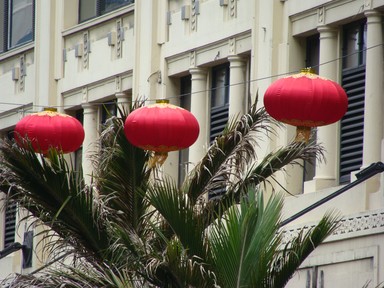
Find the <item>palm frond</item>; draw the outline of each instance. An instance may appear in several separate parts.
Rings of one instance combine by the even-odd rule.
[[[282,206],[282,197],[273,196],[265,207],[262,194],[261,192],[252,190],[247,197],[242,199],[239,207],[235,206],[231,207],[223,217],[212,224],[209,235],[210,246],[213,255],[212,257],[213,261],[212,266],[215,269],[217,277],[217,284],[221,287],[262,287],[258,285],[251,286],[251,280],[256,277],[261,284],[266,273],[269,262],[273,259],[273,253],[271,254],[271,245],[276,234],[278,228],[277,224],[280,218],[280,213]]]
[[[148,184],[151,171],[146,164],[150,156],[145,151],[134,146],[126,139],[123,128],[124,126],[125,114],[123,118],[111,117],[100,137],[100,151],[95,159],[96,175],[95,177],[99,193],[108,197],[108,206],[118,212],[114,217],[120,220],[122,225],[127,225],[128,229],[141,229],[143,224],[141,220],[147,209],[142,193],[136,192],[139,190],[145,191]],[[139,107],[141,103],[137,103],[132,109]]]
[[[265,181],[268,181],[268,178],[278,171],[285,170],[288,165],[302,165],[300,160],[312,161],[316,158],[319,162],[324,161],[323,147],[319,144],[316,144],[313,140],[309,143],[297,142],[293,141],[288,145],[280,148],[276,151],[272,152],[265,156],[261,162],[250,167],[247,173],[244,174],[244,178],[239,181],[238,186],[235,191],[245,191],[249,185],[257,185]]]
[[[162,182],[158,183],[148,189],[147,194],[148,201],[162,217],[171,228],[173,232],[180,239],[180,243],[187,249],[189,254],[200,257],[204,256],[203,234],[205,227],[201,221],[200,223],[195,215],[194,207],[186,194],[182,193],[176,186],[175,183],[165,179]]]
[[[76,288],[89,288],[100,287],[123,288],[143,287],[141,279],[133,279],[131,274],[125,268],[118,269],[101,264],[95,266],[91,266],[86,262],[82,262],[78,259],[76,264],[68,265],[61,263],[59,267],[53,268],[52,267],[39,275],[16,275],[16,278],[11,282],[14,283],[6,287],[12,288],[15,285],[19,288],[35,287],[42,288],[61,287]]]
[[[337,213],[333,212],[330,212],[325,214],[316,226],[311,229],[301,231],[298,236],[290,240],[281,251],[274,263],[270,266],[271,272],[269,279],[266,283],[265,287],[284,287],[285,285],[299,267],[302,262],[308,257],[311,252],[323,242],[330,235],[339,227],[339,217]]]
[[[85,187],[82,182],[78,182],[78,175],[70,168],[62,155],[52,150],[47,158],[35,154],[32,149],[21,148],[6,140],[2,140],[1,144],[2,169],[0,173],[1,188],[5,190],[45,224],[53,230],[64,239],[68,239],[71,243],[79,248],[79,252],[87,252],[103,259],[103,253],[108,247],[109,241],[104,227],[95,221],[95,214],[102,214],[99,206],[95,205],[93,191]]]
[[[268,116],[267,112],[263,108],[257,109],[255,103],[246,115],[242,116],[238,122],[224,131],[222,135],[218,136],[212,144],[206,155],[189,175],[185,182],[184,189],[190,198],[192,203],[196,203],[197,199],[202,195],[210,192],[217,188],[221,188],[229,183],[228,179],[232,179],[235,183],[245,166],[256,161],[256,147],[258,147],[258,140],[261,133],[268,134],[274,132],[272,123],[277,124],[274,120]]]

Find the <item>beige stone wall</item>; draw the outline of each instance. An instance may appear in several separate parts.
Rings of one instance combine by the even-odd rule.
[[[100,119],[101,103],[117,99],[122,103],[130,98],[147,98],[149,103],[159,98],[168,98],[175,104],[179,103],[179,77],[192,74],[192,88],[197,96],[192,101],[192,112],[199,113],[202,135],[197,144],[191,147],[190,158],[197,161],[209,146],[208,138],[210,99],[211,68],[219,64],[231,62],[231,72],[240,81],[244,80],[245,85],[236,90],[232,87],[231,94],[244,94],[240,104],[231,98],[231,113],[242,112],[248,107],[248,96],[253,99],[259,93],[259,105],[263,105],[262,96],[267,87],[277,78],[299,70],[305,66],[305,37],[324,31],[324,27],[332,27],[335,34],[334,41],[321,43],[325,45],[334,45],[328,51],[322,50],[322,61],[341,56],[341,25],[372,15],[368,11],[384,9],[384,0],[353,1],[349,0],[292,0],[280,1],[232,0],[224,1],[222,6],[218,0],[172,0],[162,1],[140,0],[135,3],[82,23],[77,22],[79,0],[36,1],[36,31],[35,42],[0,54],[0,85],[1,89],[0,114],[0,131],[9,131],[25,113],[41,110],[44,105],[58,106],[59,110],[71,113],[75,110],[84,108],[86,112],[84,123],[87,149],[83,150],[84,167],[86,175],[93,172],[86,154],[96,147]],[[365,233],[343,238],[338,234],[319,252],[330,257],[320,260],[319,255],[305,263],[300,275],[309,275],[313,266],[324,267],[324,281],[328,281],[329,267],[342,271],[344,261],[350,273],[362,270],[365,278],[372,277],[374,284],[384,280],[384,275],[369,267],[380,264],[382,246],[379,236],[382,230],[372,233],[366,228]],[[296,196],[287,197],[284,214],[288,217],[338,189],[338,176],[335,168],[338,164],[338,142],[328,142],[328,164],[318,169],[317,179],[303,184],[301,168],[293,168],[288,170],[290,176],[276,175],[281,184]],[[319,219],[326,209],[338,209],[343,215],[355,217],[363,213],[370,219],[384,208],[382,177],[378,176],[370,182],[358,186],[296,221],[293,225],[302,225]],[[278,135],[261,143],[260,154],[266,153],[290,142],[294,135],[294,128],[290,126],[280,131]],[[381,160],[381,134],[377,134],[375,129],[367,132],[378,136],[376,140],[366,139],[366,147],[372,147],[375,156],[364,163]],[[172,152],[164,167],[164,173],[178,177],[178,152]],[[326,260],[343,253],[345,243],[360,256],[346,256],[345,261]],[[337,64],[330,69],[319,71],[340,82],[341,65]],[[16,254],[0,261],[0,271],[7,271],[11,263],[18,263],[20,257]],[[376,80],[369,86],[375,96],[381,89]],[[337,125],[325,131],[324,135],[337,134]],[[377,127],[381,131],[383,122],[366,127]],[[297,283],[302,283],[304,276],[295,276]],[[360,253],[365,247],[371,247],[368,254]],[[373,115],[382,117],[377,110],[372,110]],[[17,74],[23,64],[25,73]],[[376,25],[373,31],[380,31],[380,25]],[[327,179],[319,177],[326,175]]]

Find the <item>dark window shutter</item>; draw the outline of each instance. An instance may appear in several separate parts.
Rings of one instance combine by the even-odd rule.
[[[210,129],[210,142],[212,142],[224,129],[228,121],[229,113],[229,105],[227,104],[225,105],[216,107],[212,107],[211,111],[211,115],[210,124],[211,122]]]
[[[210,137],[210,142],[212,143],[217,136],[221,134],[227,124],[229,116],[229,104],[226,104],[226,105],[214,107],[211,108],[211,114]],[[210,192],[208,196],[209,199],[212,200],[216,198],[220,198],[226,191],[225,187],[217,187]]]
[[[9,203],[6,208],[5,210],[5,214],[4,243],[4,247],[6,247],[11,244],[15,242],[15,238],[16,218],[16,213],[17,207],[16,203]]]
[[[1,17],[3,17],[2,29],[1,34],[2,32],[2,40],[1,42],[2,44],[0,48],[2,53],[3,52],[6,51],[8,46],[8,27],[9,15],[8,17],[9,1],[0,1],[1,4],[0,5],[2,5],[2,12]]]
[[[365,64],[356,68],[348,69],[343,69],[342,81],[342,85],[348,96],[348,111],[342,119],[341,124],[340,160],[340,183],[350,182],[350,173],[360,169],[362,164],[363,150],[363,139],[364,117],[365,78]]]
[[[215,139],[218,136],[222,133],[224,129],[227,124],[229,117],[229,80],[230,74],[229,67],[229,63],[226,63],[212,68],[212,81],[211,102],[210,125],[210,142],[212,143]],[[226,191],[226,187],[216,187],[209,193],[208,198],[211,200],[216,198],[220,198]]]

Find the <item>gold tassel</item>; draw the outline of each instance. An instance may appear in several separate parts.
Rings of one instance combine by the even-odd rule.
[[[168,152],[155,152],[150,158],[148,164],[149,168],[154,168],[157,166],[162,166],[166,160],[168,156]]]
[[[311,127],[303,126],[297,126],[296,131],[296,136],[295,141],[298,142],[303,142],[308,143],[310,137],[311,131]]]

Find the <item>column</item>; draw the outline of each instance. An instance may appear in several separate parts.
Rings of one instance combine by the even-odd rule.
[[[130,99],[130,98],[126,93],[122,92],[118,92],[114,94],[117,100],[117,107],[122,110],[124,114],[128,114],[131,100]],[[120,117],[121,117],[119,110],[117,112],[117,116]]]
[[[363,151],[363,167],[369,166],[373,162],[381,161],[381,143],[383,135],[383,97],[384,93],[383,88],[383,59],[382,14],[376,11],[371,10],[365,12],[367,19],[367,41],[366,62],[365,95],[364,128]]]
[[[209,113],[208,110],[207,83],[207,73],[205,69],[199,68],[190,68],[191,80],[191,113],[195,116],[199,123],[200,128],[200,132],[198,138],[194,144],[189,148],[189,160],[194,166],[204,156],[207,150],[208,142],[208,133],[207,129],[208,125],[208,117]]]
[[[229,92],[229,119],[233,119],[233,117],[240,116],[244,114],[246,110],[246,78],[246,64],[245,60],[241,57],[236,55],[227,56],[230,63],[230,80],[229,85],[230,83]]]
[[[88,103],[82,103],[83,111],[83,125],[85,133],[85,138],[83,142],[82,159],[82,163],[84,179],[86,184],[91,184],[91,177],[94,170],[92,164],[91,156],[96,152],[97,148],[96,144],[98,131],[97,132],[98,126],[98,107]]]
[[[337,170],[337,166],[339,155],[338,149],[339,145],[339,128],[339,123],[335,123],[330,125],[318,127],[317,134],[317,141],[323,145],[325,149],[325,155],[326,161],[321,163],[316,163],[316,171],[314,181],[315,186],[314,189],[316,190],[328,187],[336,186]],[[337,29],[327,26],[319,26],[318,31],[320,34],[320,48],[319,63],[321,64],[319,67],[319,75],[334,81],[338,81],[338,62],[334,61],[338,56],[338,33]]]
[[[56,105],[57,85],[55,77],[55,70],[54,68],[61,60],[57,62],[57,54],[56,46],[60,47],[61,43],[55,41],[59,40],[51,35],[58,31],[61,33],[62,27],[57,27],[55,10],[57,5],[60,5],[54,1],[47,1],[43,3],[42,1],[35,1],[36,5],[34,52],[35,72],[34,70],[35,76],[34,84],[35,94],[34,103],[38,105],[49,106]],[[61,47],[59,52],[62,53]],[[31,73],[27,70],[28,75]]]

